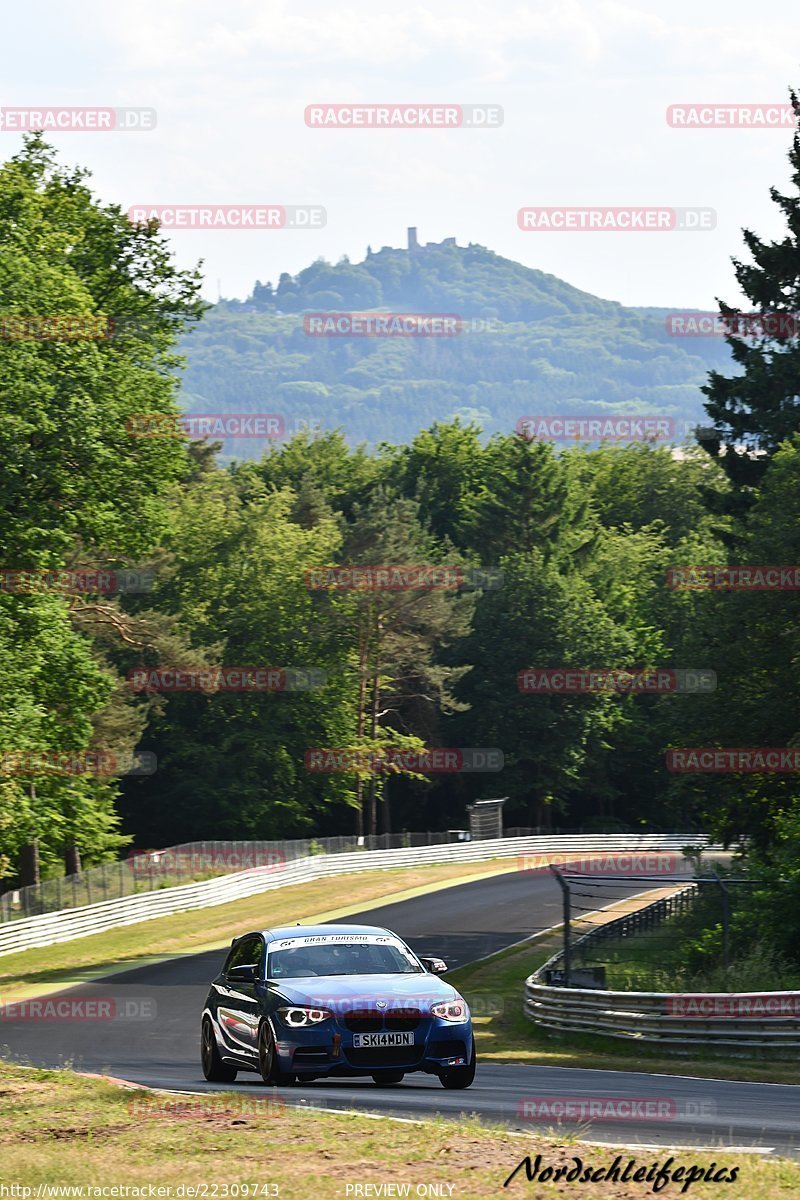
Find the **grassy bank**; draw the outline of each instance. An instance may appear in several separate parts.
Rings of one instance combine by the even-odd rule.
[[[280,1196],[280,1200],[324,1200],[357,1195],[357,1185],[408,1185],[413,1197],[421,1185],[439,1185],[441,1191],[427,1193],[462,1200],[480,1200],[503,1193],[503,1183],[526,1155],[542,1155],[542,1166],[573,1168],[575,1156],[596,1170],[610,1167],[617,1151],[551,1136],[520,1137],[467,1120],[407,1123],[348,1114],[330,1114],[281,1104],[276,1095],[261,1101],[242,1094],[187,1097],[122,1088],[100,1079],[63,1072],[20,1069],[0,1063],[4,1118],[0,1132],[0,1182],[27,1186],[33,1198],[44,1185],[77,1186],[89,1200],[88,1187],[114,1186],[171,1188],[162,1197],[188,1195],[186,1187],[200,1187],[195,1195],[228,1198]],[[689,1194],[696,1200],[725,1195],[726,1200],[768,1200],[800,1194],[800,1164],[720,1150],[715,1154],[676,1151],[672,1167],[739,1168],[734,1184],[695,1182]],[[647,1184],[597,1182],[575,1187],[587,1200],[625,1200],[652,1192]],[[530,1185],[522,1169],[506,1190],[509,1195],[556,1199],[568,1185],[551,1181]],[[622,1152],[624,1163],[633,1156],[638,1167],[667,1162],[669,1151]],[[662,1194],[680,1195],[680,1183],[674,1182]]]
[[[635,936],[603,942],[595,949],[596,961],[605,967],[607,986],[612,990],[718,992],[779,990],[797,990],[800,986],[800,973],[766,946],[753,943],[740,916],[734,927],[728,968],[723,965],[722,932],[718,897],[711,892],[701,896],[691,909]],[[575,961],[590,963],[595,962],[592,949]]]

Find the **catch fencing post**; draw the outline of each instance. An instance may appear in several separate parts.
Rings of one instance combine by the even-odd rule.
[[[722,953],[723,951],[723,967],[727,971],[730,965],[729,958],[730,901],[729,889],[726,884],[716,871],[712,869],[711,874],[719,885],[721,891],[722,901],[722,914],[723,936]]]
[[[570,987],[571,953],[571,928],[570,923],[571,919],[570,888],[562,874],[551,863],[550,868],[557,880],[562,890],[563,900],[563,941],[564,987]]]

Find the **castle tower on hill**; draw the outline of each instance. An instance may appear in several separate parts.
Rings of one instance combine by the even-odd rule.
[[[455,237],[450,237],[443,239],[442,243],[428,242],[423,246],[418,240],[417,231],[417,227],[408,227],[407,232],[407,248],[409,252],[415,252],[424,249],[436,248],[440,246],[456,246],[457,242]]]

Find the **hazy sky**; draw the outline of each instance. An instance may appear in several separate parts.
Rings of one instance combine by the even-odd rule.
[[[64,4],[32,0],[4,8],[0,68],[2,106],[149,106],[159,115],[153,132],[61,132],[51,136],[67,160],[89,166],[99,195],[122,204],[320,204],[328,211],[323,230],[177,231],[170,236],[181,264],[205,259],[206,295],[246,296],[256,278],[275,281],[282,270],[294,272],[317,257],[363,259],[366,246],[404,245],[407,225],[418,225],[421,240],[474,241],[593,293],[629,304],[712,307],[715,295],[736,299],[729,256],[740,253],[743,224],[769,237],[782,231],[767,188],[787,184],[788,131],[751,129],[679,130],[666,125],[667,105],[686,102],[785,103],[789,84],[800,85],[800,9],[796,0],[776,0],[762,7],[743,0],[593,3],[589,0],[532,0],[522,3],[441,0],[400,4],[377,0],[226,0],[138,0],[134,5],[82,0]],[[717,211],[717,227],[707,232],[520,232],[517,209],[543,205],[710,206]],[[439,102],[501,104],[505,123],[496,129],[310,129],[304,123],[304,108],[313,103]],[[0,152],[5,159],[20,146],[20,134],[1,131]]]

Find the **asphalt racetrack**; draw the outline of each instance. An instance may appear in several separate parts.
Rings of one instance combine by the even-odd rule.
[[[629,1145],[760,1147],[800,1158],[800,1086],[722,1081],[691,1077],[691,1061],[686,1059],[686,1077],[492,1063],[479,1061],[476,1079],[469,1091],[445,1091],[434,1077],[411,1073],[399,1086],[382,1089],[369,1080],[322,1080],[281,1090],[286,1103],[330,1109],[358,1109],[415,1118],[472,1113],[520,1132],[555,1128],[557,1120],[532,1118],[539,1100],[625,1099],[632,1102],[629,1120],[564,1121],[564,1128],[595,1141]],[[213,1085],[202,1079],[199,1049],[199,1017],[208,987],[226,953],[220,950],[139,967],[69,990],[70,998],[113,998],[132,1015],[108,1020],[3,1020],[0,1039],[3,1057],[31,1064],[105,1073],[142,1084],[186,1092],[241,1091],[249,1095],[273,1094],[255,1074],[241,1073],[235,1084]],[[349,915],[347,920],[383,925],[399,933],[418,953],[442,956],[451,967],[461,966],[561,921],[561,892],[551,875],[510,872]],[[655,885],[634,881],[629,886],[593,886],[597,907]]]

